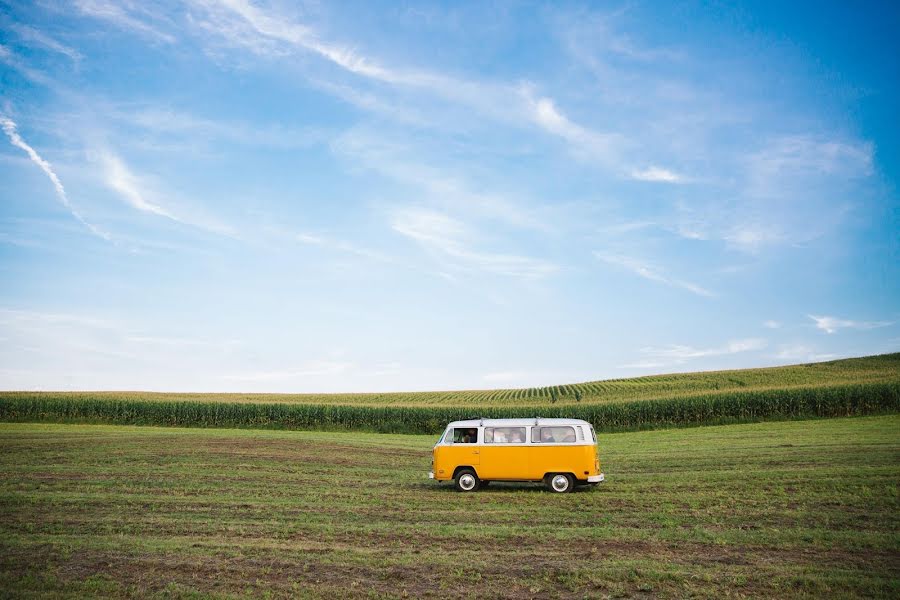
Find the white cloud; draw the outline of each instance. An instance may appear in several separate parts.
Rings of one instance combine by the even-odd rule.
[[[763,326],[769,329],[778,329],[783,325],[779,322],[774,320],[767,320],[763,322]]]
[[[722,346],[710,348],[697,348],[686,345],[673,345],[658,347],[648,347],[640,349],[640,353],[648,357],[637,362],[622,365],[618,368],[635,368],[639,369],[656,368],[683,364],[694,359],[731,355],[764,349],[767,345],[767,341],[759,338],[731,340]]]
[[[297,23],[288,16],[272,10],[264,11],[248,2],[241,0],[196,0],[191,3],[203,11],[209,20],[199,22],[202,27],[221,36],[233,45],[244,47],[258,54],[279,56],[283,53],[274,42],[310,51],[345,70],[360,76],[388,83],[399,83],[419,86],[434,82],[435,78],[423,73],[404,71],[385,67],[352,49],[341,45],[323,41],[311,27]]]
[[[274,124],[267,126],[252,125],[247,123],[218,121],[171,109],[156,107],[147,107],[133,112],[115,112],[114,115],[127,123],[168,138],[175,136],[185,136],[193,142],[219,140],[251,146],[262,146],[279,149],[289,149],[304,148],[328,139],[325,132],[312,129],[295,129],[282,124]]]
[[[767,344],[765,340],[756,338],[729,341],[722,347],[699,349],[684,345],[671,345],[663,347],[657,347],[643,348],[641,352],[653,356],[678,361],[682,361],[699,358],[735,354],[765,348]]]
[[[435,95],[451,102],[462,104],[494,119],[525,125],[532,125],[568,141],[581,156],[610,166],[620,163],[617,151],[621,149],[623,138],[618,134],[593,131],[574,122],[560,111],[552,98],[534,95],[531,84],[513,85],[463,79],[438,72],[389,66],[342,44],[324,41],[312,27],[294,21],[288,16],[270,8],[265,11],[243,0],[196,0],[193,5],[205,13],[207,19],[198,21],[203,29],[218,35],[232,45],[246,48],[260,55],[279,57],[286,53],[280,44],[314,53],[346,71],[365,79]],[[406,116],[393,109],[389,109],[372,94],[360,94],[348,86],[325,82],[323,88],[363,108],[396,114],[406,121]]]
[[[781,345],[778,352],[775,356],[776,359],[789,361],[806,362],[825,361],[835,359],[839,355],[832,353],[821,353],[809,346],[801,344]]]
[[[85,220],[81,214],[74,208],[69,200],[63,184],[53,170],[51,164],[45,160],[28,144],[22,138],[17,131],[16,123],[7,117],[0,115],[0,125],[13,145],[25,151],[29,157],[47,176],[50,180],[62,205],[81,223],[93,234],[107,241],[111,241],[111,236],[107,233]]]
[[[141,211],[150,213],[165,217],[175,221],[182,221],[165,209],[146,199],[138,178],[128,167],[121,158],[109,151],[105,150],[97,153],[96,156],[103,169],[105,181],[111,188],[120,193],[131,206]]]
[[[644,169],[636,169],[631,171],[631,178],[638,180],[652,182],[677,183],[684,183],[687,181],[685,177],[667,169],[655,166],[651,166]]]
[[[472,234],[463,223],[444,214],[425,209],[410,208],[396,212],[391,227],[397,232],[417,242],[443,260],[448,260],[457,268],[474,269],[522,279],[537,279],[545,277],[558,270],[556,265],[545,260],[510,254],[493,253],[474,250],[471,246],[474,242]]]
[[[543,231],[550,230],[550,225],[522,203],[511,201],[505,194],[473,190],[474,185],[441,169],[435,168],[424,162],[414,149],[401,142],[396,142],[368,131],[354,130],[344,134],[332,144],[333,151],[340,155],[354,160],[366,167],[399,182],[420,188],[430,201],[447,209],[462,211],[497,220],[518,227]]]
[[[159,29],[158,25],[150,24],[148,20],[159,19],[159,15],[148,11],[142,3],[136,3],[126,0],[116,3],[103,0],[77,0],[75,5],[82,14],[95,18],[107,21],[122,29],[130,30],[153,40],[171,44],[176,41],[173,36]]]
[[[183,209],[177,213],[170,209],[162,206],[156,198],[157,194],[149,183],[133,172],[121,157],[105,147],[91,152],[90,156],[100,167],[103,180],[108,187],[116,192],[131,206],[139,211],[162,217],[181,224],[193,226],[216,234],[234,237],[235,233],[231,227],[218,222],[208,217],[192,214],[186,214]]]
[[[831,176],[842,179],[864,177],[871,175],[873,171],[873,148],[871,143],[853,142],[819,138],[809,135],[774,137],[761,150],[748,155],[745,159],[750,178],[751,190],[755,195],[779,194],[781,187],[792,182],[805,182],[810,176],[822,181],[822,176]]]
[[[621,161],[619,157],[624,140],[620,135],[612,133],[600,133],[584,127],[572,121],[558,109],[553,99],[546,97],[536,97],[530,85],[524,85],[519,88],[520,96],[525,100],[529,115],[532,121],[546,131],[562,138],[572,144],[578,154],[590,161],[596,162],[615,169]]]
[[[49,49],[53,51],[66,56],[76,64],[80,62],[83,58],[82,54],[75,49],[61,43],[45,33],[29,26],[18,24],[14,24],[10,26],[24,42],[30,42]]]
[[[847,329],[868,330],[890,326],[894,324],[894,321],[858,321],[845,319],[829,316],[819,316],[811,314],[807,316],[814,321],[817,328],[828,334],[832,334],[841,329]]]
[[[714,293],[696,284],[683,280],[671,277],[663,273],[659,268],[651,266],[636,259],[628,256],[607,254],[595,251],[594,256],[599,260],[608,264],[623,268],[645,279],[673,287],[684,289],[699,296],[714,297]]]

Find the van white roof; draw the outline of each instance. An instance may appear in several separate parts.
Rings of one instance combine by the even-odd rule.
[[[450,422],[447,427],[461,428],[468,427],[500,427],[529,426],[542,425],[546,426],[561,425],[576,425],[589,426],[590,424],[586,421],[578,419],[560,418],[543,418],[538,417],[532,418],[473,419]]]

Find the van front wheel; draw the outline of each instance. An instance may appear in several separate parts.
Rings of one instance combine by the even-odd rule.
[[[571,492],[574,488],[574,481],[572,476],[568,474],[558,473],[550,474],[545,477],[545,485],[549,491],[557,493],[566,493]]]
[[[455,480],[455,487],[457,491],[466,492],[477,491],[480,481],[473,469],[463,469],[459,471]]]

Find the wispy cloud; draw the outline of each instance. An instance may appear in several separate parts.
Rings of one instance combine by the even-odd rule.
[[[474,269],[497,274],[525,279],[537,279],[545,277],[558,270],[557,265],[545,260],[512,254],[493,253],[475,250],[473,236],[469,229],[461,222],[445,214],[425,209],[408,208],[396,212],[391,226],[395,231],[415,241],[441,259],[448,260],[457,268]]]
[[[671,277],[658,268],[631,257],[615,254],[607,254],[595,251],[594,256],[599,260],[605,263],[625,269],[642,278],[672,287],[683,289],[700,296],[709,297],[715,297],[714,293],[694,283],[680,279]]]
[[[824,175],[841,179],[867,177],[873,173],[873,146],[869,143],[823,138],[807,135],[790,136],[777,136],[767,142],[764,147],[745,156],[745,165],[749,175],[750,193],[757,196],[780,194],[786,184],[792,189],[798,184],[802,185],[812,178],[822,181]]]
[[[9,27],[25,42],[31,44],[40,46],[68,57],[73,63],[77,64],[83,59],[83,55],[75,49],[62,43],[45,33],[30,26],[19,24],[13,24]]]
[[[167,138],[174,136],[183,136],[195,143],[199,141],[224,141],[250,146],[260,146],[279,149],[294,149],[307,147],[329,139],[325,132],[310,128],[299,129],[280,124],[264,126],[239,122],[231,122],[205,118],[181,111],[159,107],[146,107],[133,112],[117,112],[113,115],[127,123]]]
[[[679,174],[667,169],[655,166],[651,166],[644,169],[636,169],[631,171],[631,178],[638,180],[652,182],[675,183],[684,183],[687,181],[685,177]]]
[[[543,231],[549,230],[550,225],[542,219],[519,198],[516,202],[501,193],[473,189],[473,185],[451,172],[430,165],[410,147],[402,142],[392,140],[369,131],[355,129],[344,134],[331,145],[334,152],[382,175],[402,183],[420,188],[431,202],[445,209],[465,212],[497,220],[512,226]]]
[[[817,328],[828,334],[832,334],[842,329],[870,330],[894,325],[895,321],[861,321],[845,319],[829,316],[819,316],[811,314],[807,316],[814,321]]]
[[[161,30],[157,24],[151,24],[150,20],[159,19],[159,15],[150,11],[141,3],[136,3],[129,0],[124,0],[120,2],[112,2],[105,0],[77,0],[75,6],[84,15],[107,21],[122,29],[131,31],[155,41],[171,44],[177,40],[174,36]]]
[[[24,60],[5,45],[0,44],[0,61],[18,72],[27,79],[37,84],[42,85],[54,90],[59,90],[59,85],[51,78],[42,72],[29,66]]]
[[[809,346],[802,344],[794,344],[790,345],[783,345],[779,347],[779,351],[775,354],[774,358],[785,361],[809,362],[812,361],[825,361],[835,359],[839,355],[832,353],[822,353]]]
[[[68,198],[65,188],[48,161],[44,160],[30,145],[25,142],[17,131],[17,124],[8,117],[0,115],[0,125],[13,145],[25,151],[29,157],[49,178],[56,192],[57,197],[63,206],[71,213],[73,217],[81,223],[93,234],[107,241],[111,241],[111,235],[85,220],[83,216],[74,208]]]
[[[696,359],[723,356],[761,350],[767,346],[767,341],[759,338],[731,340],[722,346],[710,348],[697,348],[686,345],[673,345],[658,347],[650,347],[642,348],[639,352],[647,357],[637,362],[621,365],[620,368],[634,368],[639,369],[656,368],[682,364]]]
[[[162,207],[146,199],[137,177],[128,167],[120,157],[107,150],[103,150],[95,154],[103,170],[106,183],[123,197],[133,208],[180,222],[182,221]]]
[[[156,198],[157,194],[143,178],[134,173],[122,158],[107,148],[99,148],[91,151],[90,156],[95,163],[99,165],[104,183],[122,197],[128,205],[139,211],[165,218],[181,224],[193,226],[210,232],[233,237],[235,234],[232,228],[207,217],[186,214],[182,211],[177,212],[162,205]]]
[[[310,233],[300,233],[295,236],[296,241],[307,245],[319,247],[365,258],[380,262],[391,263],[396,262],[393,258],[385,254],[347,241]]]
[[[619,155],[626,142],[621,135],[614,133],[599,133],[576,123],[559,110],[552,98],[535,95],[530,84],[519,87],[519,92],[528,107],[528,115],[532,121],[545,131],[560,137],[571,143],[578,154],[588,160],[616,169],[621,161]]]
[[[767,320],[763,322],[763,326],[769,329],[778,329],[783,325],[779,322],[774,320]]]
[[[343,44],[323,40],[315,29],[271,8],[263,10],[243,0],[223,0],[218,2],[194,2],[195,7],[205,12],[206,18],[198,21],[204,30],[215,33],[232,45],[246,48],[258,54],[279,57],[284,55],[284,49],[273,42],[313,53],[345,71],[362,78],[400,88],[411,89],[471,108],[490,118],[525,126],[530,125],[568,141],[579,156],[610,166],[620,164],[619,151],[625,139],[619,134],[595,131],[577,123],[563,113],[551,97],[536,94],[532,84],[508,84],[480,81],[453,76],[443,72],[389,65]],[[362,94],[347,86],[326,82],[323,87],[361,107],[385,113],[385,105],[372,94]]]

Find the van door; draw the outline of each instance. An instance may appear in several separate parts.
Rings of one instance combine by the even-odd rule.
[[[458,465],[468,465],[475,466],[480,464],[481,444],[483,433],[483,429],[471,428],[457,428],[454,432],[453,442],[450,448],[454,461]],[[474,430],[477,437],[469,435]]]
[[[517,480],[526,479],[528,474],[528,465],[526,427],[507,426],[505,427],[485,427],[483,432],[481,466],[478,470],[479,475],[482,479],[495,480]]]

